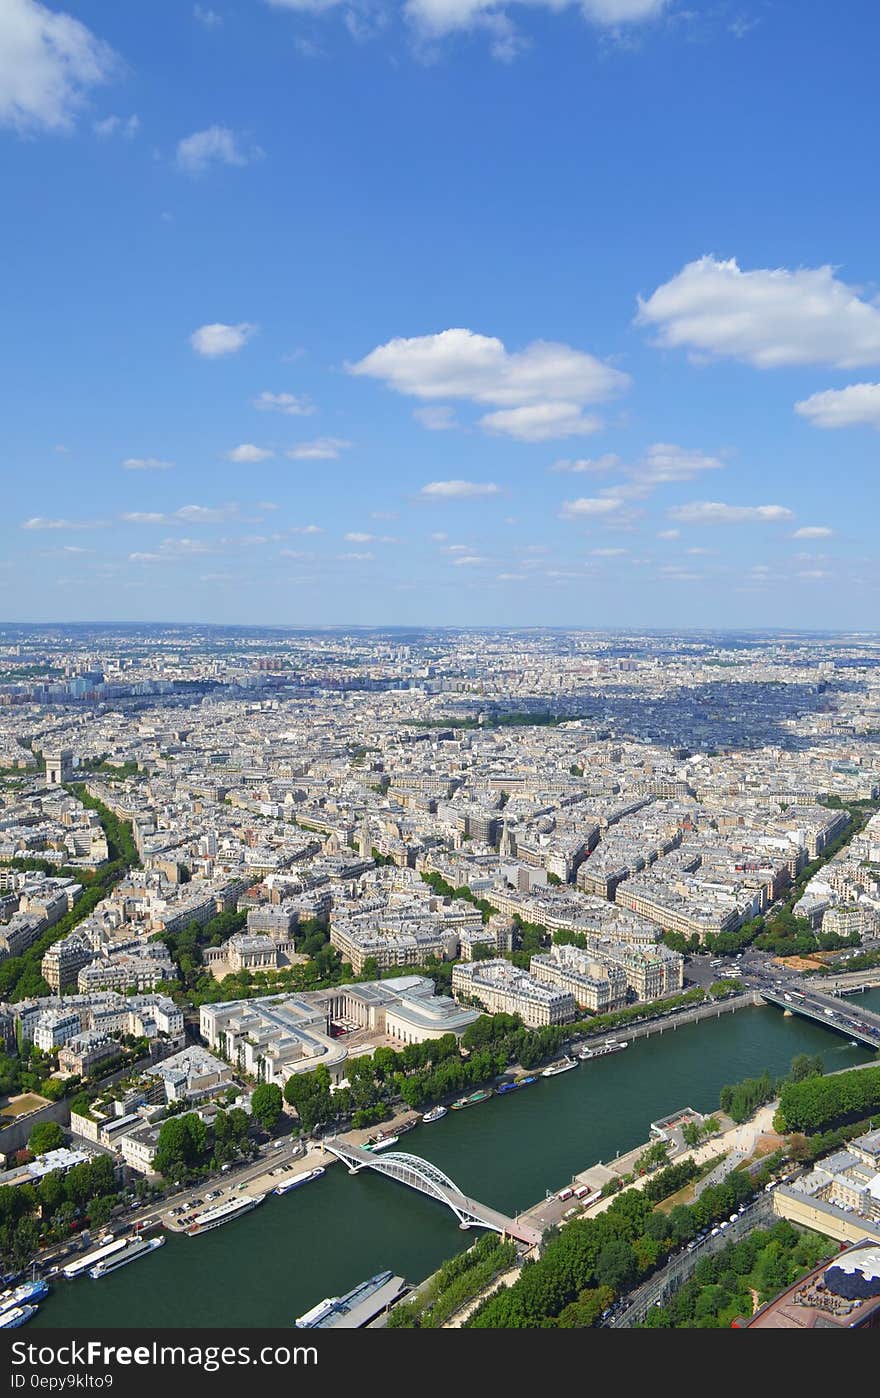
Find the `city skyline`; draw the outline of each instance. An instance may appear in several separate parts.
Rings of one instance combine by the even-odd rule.
[[[589,629],[866,631],[874,624],[880,568],[871,527],[880,401],[880,328],[870,166],[872,12],[860,2],[832,20],[817,6],[592,0],[578,8],[411,2],[400,11],[280,1],[126,7],[7,0],[0,26],[0,140],[10,198],[0,244],[10,289],[3,356],[3,615],[23,622],[323,626],[576,627]]]

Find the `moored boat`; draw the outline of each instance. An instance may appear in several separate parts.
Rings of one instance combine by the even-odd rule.
[[[460,1098],[451,1104],[451,1110],[456,1111],[484,1102],[490,1099],[493,1095],[490,1089],[481,1089]]]
[[[543,1070],[542,1077],[552,1077],[571,1070],[578,1066],[578,1060],[564,1055],[562,1058],[556,1061]]]
[[[364,1149],[374,1152],[379,1152],[388,1148],[396,1144],[399,1138],[396,1134],[387,1135],[381,1134],[365,1144]]]
[[[579,1052],[578,1057],[583,1061],[620,1051],[628,1047],[628,1041],[609,1040],[594,1047],[584,1047]]]
[[[0,1329],[17,1328],[26,1323],[37,1312],[38,1306],[30,1304],[19,1306],[3,1312],[0,1316]]]
[[[391,1271],[382,1271],[340,1297],[328,1297],[295,1320],[295,1328],[364,1328],[374,1318],[388,1309],[408,1288],[401,1277],[395,1277]]]
[[[256,1207],[263,1202],[265,1195],[261,1194],[256,1196],[233,1199],[197,1215],[192,1224],[186,1229],[188,1236],[196,1236],[231,1221]]]
[[[47,1283],[40,1278],[24,1283],[0,1293],[0,1314],[14,1308],[41,1300],[48,1294],[49,1288]]]
[[[325,1173],[325,1167],[317,1167],[309,1171],[296,1175],[280,1184],[273,1190],[276,1195],[283,1195],[321,1176]]]
[[[127,1241],[125,1249],[114,1255],[101,1261],[89,1270],[89,1276],[94,1280],[98,1280],[121,1267],[150,1253],[163,1246],[166,1240],[161,1236],[148,1239],[141,1236],[136,1236]]]
[[[111,1237],[102,1246],[87,1253],[62,1268],[63,1276],[69,1280],[72,1280],[91,1269],[91,1267],[121,1251],[130,1239],[124,1237],[115,1239]]]
[[[422,1116],[422,1122],[425,1124],[431,1124],[443,1118],[447,1113],[449,1109],[444,1106],[438,1105],[433,1108]]]

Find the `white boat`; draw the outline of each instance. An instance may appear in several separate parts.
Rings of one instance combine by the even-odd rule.
[[[327,1298],[295,1320],[295,1328],[323,1328],[331,1317],[349,1315],[356,1307],[360,1307],[392,1280],[392,1272],[384,1271],[362,1283],[343,1296]]]
[[[565,1056],[551,1064],[543,1070],[542,1076],[548,1078],[571,1070],[578,1067],[578,1061]]]
[[[88,1271],[95,1265],[121,1251],[130,1239],[123,1238],[109,1241],[102,1246],[89,1252],[62,1268],[64,1277],[71,1280]]]
[[[300,1328],[313,1328],[322,1319],[333,1312],[340,1299],[339,1297],[328,1297],[295,1320],[295,1327]]]
[[[580,1050],[578,1057],[583,1061],[620,1051],[628,1047],[628,1041],[620,1041],[610,1040],[593,1047],[585,1047]]]
[[[438,1105],[433,1108],[422,1116],[422,1122],[426,1124],[430,1124],[443,1118],[448,1112],[448,1108]]]
[[[386,1149],[396,1144],[400,1138],[396,1135],[383,1135],[368,1143],[364,1148],[375,1153]]]
[[[36,1279],[32,1281],[23,1283],[13,1289],[9,1289],[0,1294],[0,1314],[23,1305],[40,1301],[48,1294],[49,1286],[43,1279]]]
[[[278,1185],[274,1190],[275,1195],[283,1195],[321,1176],[325,1173],[325,1167],[317,1167],[309,1171],[296,1175]]]
[[[0,1329],[17,1328],[26,1323],[36,1312],[38,1308],[36,1305],[23,1305],[4,1312],[0,1318]]]
[[[148,1239],[138,1235],[127,1242],[124,1250],[100,1262],[90,1269],[89,1274],[93,1280],[98,1280],[133,1261],[154,1251],[164,1245],[166,1239],[160,1236]]]
[[[186,1231],[189,1236],[195,1236],[220,1226],[252,1210],[264,1201],[265,1195],[261,1194],[256,1196],[233,1199],[197,1215]]]

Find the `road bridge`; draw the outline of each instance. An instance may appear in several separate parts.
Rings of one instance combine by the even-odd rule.
[[[875,1051],[880,1050],[880,1015],[868,1010],[851,1005],[837,997],[821,994],[801,983],[797,988],[778,989],[774,987],[760,987],[759,992],[764,1000],[794,1014],[808,1018]]]
[[[452,1180],[430,1161],[407,1153],[390,1151],[375,1153],[359,1146],[333,1138],[323,1141],[323,1148],[344,1163],[352,1174],[368,1168],[410,1187],[446,1205],[455,1213],[462,1228],[481,1227],[514,1239],[531,1247],[539,1244],[542,1234],[538,1228],[507,1216],[465,1195]]]

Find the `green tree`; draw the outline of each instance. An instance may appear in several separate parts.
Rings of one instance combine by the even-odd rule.
[[[276,1125],[282,1113],[283,1107],[283,1098],[281,1089],[275,1084],[269,1083],[260,1083],[253,1091],[251,1102],[252,1113],[255,1119],[268,1131],[272,1131]]]
[[[207,1129],[203,1121],[194,1112],[169,1118],[161,1125],[154,1160],[154,1169],[165,1178],[177,1183],[184,1181],[206,1163]]]
[[[795,1083],[800,1082],[812,1077],[824,1075],[824,1067],[821,1056],[802,1053],[797,1055],[792,1059],[789,1076],[789,1081]]]
[[[330,1086],[330,1075],[325,1065],[320,1065],[314,1072],[293,1075],[285,1085],[284,1097],[287,1102],[294,1107],[301,1122],[303,1130],[308,1134],[313,1133],[318,1126],[331,1120],[336,1113]]]
[[[617,1293],[625,1292],[635,1280],[638,1273],[638,1262],[635,1251],[629,1243],[621,1238],[613,1238],[605,1246],[600,1253],[595,1265],[595,1277],[600,1286],[607,1286]]]
[[[65,1134],[60,1125],[52,1121],[48,1121],[36,1124],[30,1133],[28,1149],[35,1155],[41,1155],[64,1146]]]

